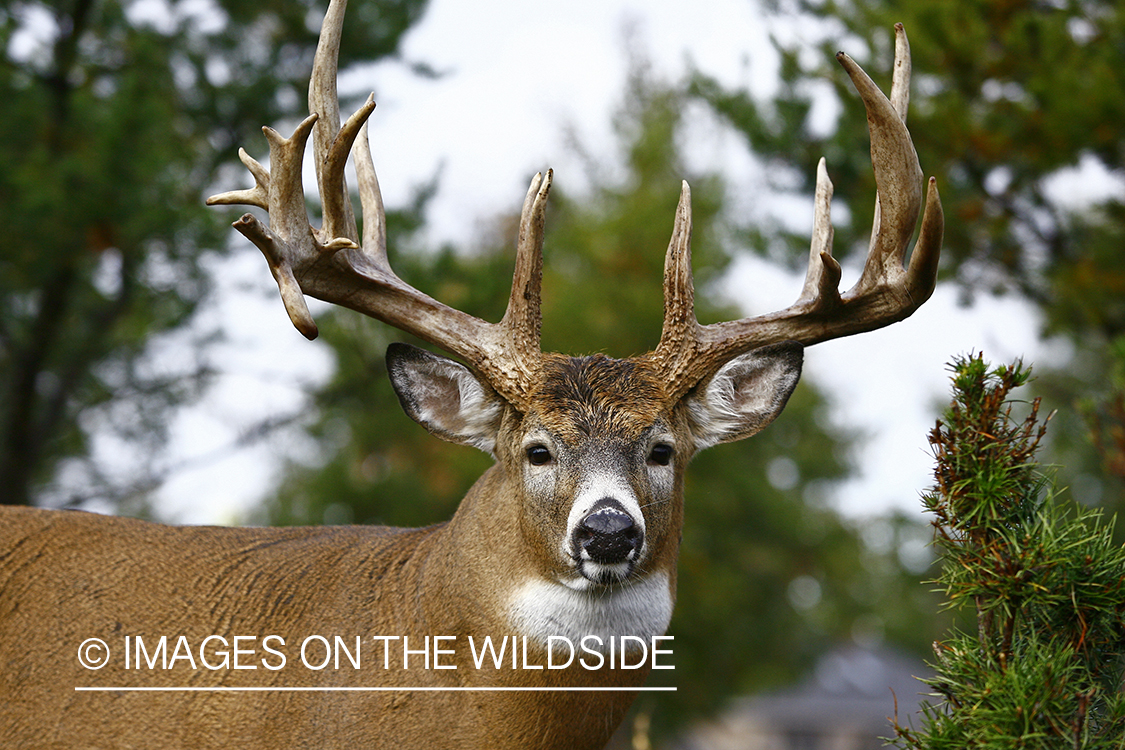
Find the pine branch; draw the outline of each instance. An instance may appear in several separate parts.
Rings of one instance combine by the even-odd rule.
[[[937,582],[952,609],[970,607],[976,616],[976,633],[955,632],[935,646],[937,676],[927,682],[938,701],[922,705],[921,729],[907,728],[895,721],[896,745],[909,748],[1060,747],[1104,748],[1125,746],[1125,699],[1122,692],[1122,668],[1125,655],[1125,551],[1112,543],[1111,524],[1103,523],[1097,511],[1056,501],[1034,458],[1048,421],[1039,422],[1039,399],[1026,404],[1027,416],[1016,419],[1011,392],[1028,381],[1030,372],[1020,363],[991,370],[979,355],[953,362],[953,402],[930,436],[936,459],[935,486],[923,502],[934,515],[935,542],[942,552],[943,568]]]

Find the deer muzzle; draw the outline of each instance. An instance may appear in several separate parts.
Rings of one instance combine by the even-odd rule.
[[[608,497],[597,501],[587,514],[576,524],[571,536],[572,557],[576,561],[583,576],[598,583],[611,583],[626,578],[632,571],[639,557],[644,541],[644,531],[618,500]]]

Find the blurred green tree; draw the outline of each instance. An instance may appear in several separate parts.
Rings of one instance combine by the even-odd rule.
[[[689,470],[677,613],[672,624],[676,670],[653,675],[679,687],[671,697],[641,704],[661,731],[716,707],[728,696],[791,679],[828,645],[850,637],[887,637],[923,650],[935,632],[916,613],[933,609],[913,575],[898,565],[894,543],[886,553],[866,548],[855,529],[827,506],[830,485],[848,473],[850,434],[828,423],[824,403],[813,384],[803,383],[780,418],[757,438],[704,451]],[[693,248],[698,310],[701,321],[738,318],[738,311],[718,300],[713,287],[731,259],[723,234],[723,183],[715,174],[692,174],[680,158],[680,119],[686,105],[683,91],[655,81],[642,63],[636,63],[616,122],[621,170],[603,168],[610,161],[589,156],[589,193],[567,194],[561,176],[553,186],[547,225],[543,290],[543,349],[578,354],[601,350],[619,357],[649,351],[660,337],[664,251],[670,235],[681,179],[690,177],[693,199]],[[383,352],[388,342],[402,335],[346,310],[319,316],[323,339],[332,346],[339,366],[334,379],[317,398],[319,416],[312,430],[322,449],[307,464],[290,465],[268,510],[273,523],[359,522],[416,525],[443,521],[490,461],[484,454],[438,441],[404,416],[386,379]],[[392,239],[393,264],[411,284],[460,309],[493,321],[501,317],[509,290],[517,215],[498,219],[493,232],[472,252],[426,253],[402,235]],[[903,526],[903,541],[914,532]]]
[[[161,443],[170,407],[195,395],[210,370],[197,354],[180,363],[154,362],[147,347],[155,339],[175,334],[197,346],[215,333],[185,327],[211,286],[206,260],[220,253],[229,240],[225,216],[202,206],[202,195],[228,177],[222,168],[261,125],[289,115],[304,96],[321,12],[308,0],[221,1],[211,4],[154,0],[0,0],[0,165],[0,211],[6,227],[0,238],[0,504],[27,504],[41,500],[64,505],[92,496],[112,500],[127,489],[96,485],[102,473],[88,462],[92,432],[113,434],[146,451]],[[394,53],[404,31],[421,16],[426,0],[382,0],[358,5],[343,48],[371,60]],[[81,499],[61,496],[47,488],[64,462],[75,471],[83,464],[87,488]]]

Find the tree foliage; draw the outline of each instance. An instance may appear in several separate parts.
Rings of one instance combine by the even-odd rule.
[[[73,502],[114,490],[99,485],[99,470],[87,461],[92,433],[113,434],[145,450],[160,444],[169,407],[195,394],[209,371],[197,355],[155,362],[149,349],[153,340],[173,340],[189,351],[215,332],[187,331],[186,324],[211,287],[206,259],[221,252],[229,238],[225,217],[202,206],[202,195],[224,178],[223,167],[260,126],[288,115],[303,98],[322,12],[311,2],[299,0],[224,1],[213,6],[141,0],[71,0],[59,3],[3,0],[0,4],[0,96],[5,101],[0,129],[0,212],[5,218],[0,253],[0,503]],[[425,0],[385,0],[359,4],[344,47],[371,59],[393,53],[403,32],[423,11]],[[81,473],[84,493],[74,498],[50,486],[62,466]]]
[[[935,487],[923,500],[932,514],[943,565],[938,584],[952,607],[973,610],[977,632],[956,631],[935,646],[937,676],[927,681],[941,703],[925,705],[920,730],[896,725],[899,746],[912,748],[1055,747],[1118,748],[1125,737],[1125,695],[1121,690],[1125,650],[1125,548],[1113,543],[1111,531],[1097,512],[1055,501],[1035,462],[1035,452],[1047,428],[1038,421],[1039,400],[1033,401],[1024,419],[1012,417],[1011,390],[1026,383],[1030,372],[1020,364],[992,369],[978,355],[953,363],[953,403],[930,437],[936,454]]]

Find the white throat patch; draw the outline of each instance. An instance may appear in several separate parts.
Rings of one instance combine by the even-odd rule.
[[[607,589],[576,590],[558,582],[532,579],[517,588],[508,605],[508,619],[520,633],[545,645],[549,636],[563,636],[576,643],[588,635],[598,636],[606,643],[611,636],[634,635],[649,641],[652,636],[664,635],[674,609],[667,574],[659,571],[632,583]]]

